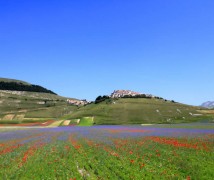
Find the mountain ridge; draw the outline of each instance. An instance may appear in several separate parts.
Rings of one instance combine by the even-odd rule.
[[[203,103],[202,102],[201,107],[210,108],[214,108],[214,101],[208,101]]]

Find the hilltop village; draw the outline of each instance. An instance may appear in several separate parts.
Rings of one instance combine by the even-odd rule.
[[[150,94],[145,94],[137,92],[136,92],[129,90],[114,90],[110,97],[113,98],[118,98],[127,97],[125,96],[130,97],[140,96],[144,95],[146,97],[152,97],[150,98],[154,97],[156,97]]]
[[[137,92],[136,92],[129,90],[114,90],[109,97],[109,95],[107,95],[104,97],[111,98],[121,98],[128,97],[126,98],[137,97],[153,98],[154,98],[156,97],[150,94],[144,94]],[[94,101],[88,101],[84,99],[84,100],[68,99],[67,98],[67,103],[72,105],[81,106],[83,106],[91,103]]]
[[[83,106],[91,103],[90,101],[84,100],[79,100],[71,99],[67,99],[67,103],[73,105],[79,106]]]

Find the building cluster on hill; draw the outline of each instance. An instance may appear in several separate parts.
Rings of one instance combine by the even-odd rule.
[[[144,94],[136,92],[129,90],[115,90],[111,95],[110,97],[112,98],[116,98],[131,97],[136,97],[140,96],[138,97],[142,96],[150,98],[154,97],[153,95],[149,94]]]
[[[82,106],[89,104],[90,102],[86,100],[79,100],[71,99],[67,99],[67,103],[71,105]]]

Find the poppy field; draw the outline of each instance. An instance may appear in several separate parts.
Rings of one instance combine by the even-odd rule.
[[[201,179],[214,179],[213,166],[214,168],[214,148],[214,130],[211,128],[206,129],[192,128],[173,128],[153,126],[96,126],[88,127],[69,126],[65,127],[43,128],[0,128],[0,179],[60,179],[65,180],[92,179],[140,179]]]

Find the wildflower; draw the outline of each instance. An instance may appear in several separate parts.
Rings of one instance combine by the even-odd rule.
[[[118,155],[116,152],[112,152],[110,153],[112,156],[119,157],[119,153]]]
[[[189,176],[187,176],[186,180],[191,180],[191,177]]]
[[[131,159],[130,162],[130,163],[134,164],[135,161]]]
[[[66,145],[64,148],[67,150],[71,149],[70,148],[70,147]]]
[[[146,165],[144,163],[140,165],[140,168],[142,168]]]

